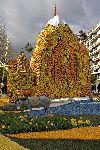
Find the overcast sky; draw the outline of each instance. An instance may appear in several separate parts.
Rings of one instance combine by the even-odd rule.
[[[11,39],[12,45],[17,52],[19,53],[22,47],[23,48],[28,41],[34,46],[38,35],[44,27],[48,21],[49,19],[53,17],[53,12],[54,8],[55,0],[0,0],[0,16],[1,16],[5,19],[6,29],[7,27],[7,32]],[[88,31],[92,29],[100,20],[100,0],[56,0],[57,9],[57,13],[61,18],[65,20],[68,25],[70,26],[74,33],[78,33],[79,30]]]

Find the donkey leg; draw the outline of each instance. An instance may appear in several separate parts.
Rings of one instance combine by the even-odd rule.
[[[46,116],[48,115],[48,108],[46,107],[44,108]]]
[[[30,113],[31,118],[32,116],[32,107],[33,106],[29,105]]]

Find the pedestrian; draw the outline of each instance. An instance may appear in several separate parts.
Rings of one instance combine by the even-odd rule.
[[[94,84],[94,93],[96,93],[96,84]]]
[[[94,93],[94,85],[92,84],[91,88],[91,92]]]
[[[91,93],[89,93],[89,97],[90,101],[93,101],[93,94]]]
[[[100,82],[97,87],[98,91],[99,94],[100,91]]]

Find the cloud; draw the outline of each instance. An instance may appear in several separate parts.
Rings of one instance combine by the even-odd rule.
[[[19,52],[20,52],[21,48],[24,47],[27,42],[31,42],[33,46],[35,45],[38,34],[39,34],[48,21],[53,15],[54,4],[54,0],[23,0],[25,1],[17,0],[0,0],[0,16],[4,17],[6,23],[7,31],[11,39],[13,47]],[[91,30],[100,20],[99,21],[100,15],[99,7],[100,5],[100,0],[94,0],[96,1],[90,0],[69,0],[71,1],[65,0],[59,0],[61,1],[56,0],[57,6],[57,14],[61,16],[71,27],[76,34],[81,28],[85,31]]]

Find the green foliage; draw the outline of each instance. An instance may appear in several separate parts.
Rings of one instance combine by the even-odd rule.
[[[16,106],[15,103],[9,103],[3,106],[0,106],[0,110],[7,111],[15,111],[16,110]],[[20,110],[23,111],[28,108],[26,107],[28,106],[23,105],[21,105]]]
[[[95,84],[95,83],[97,79],[95,75],[90,75],[92,76],[91,83]]]
[[[7,111],[15,111],[15,103],[10,103],[3,106],[0,106],[0,110]]]

